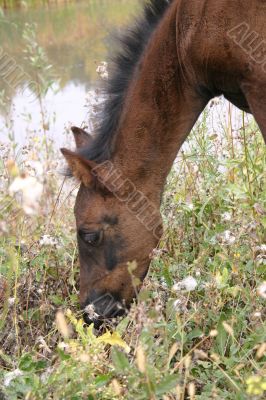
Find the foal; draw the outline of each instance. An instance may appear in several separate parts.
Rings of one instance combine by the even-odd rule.
[[[80,299],[82,307],[88,311],[86,321],[91,322],[122,313],[124,306],[128,307],[137,292],[127,263],[136,260],[134,275],[142,282],[148,270],[150,253],[157,245],[162,232],[161,218],[159,212],[162,194],[166,179],[179,149],[209,100],[215,96],[223,95],[239,108],[253,114],[266,140],[266,2],[261,0],[152,0],[145,8],[143,17],[130,32],[123,37],[121,43],[122,50],[115,60],[113,73],[107,89],[109,99],[105,105],[101,122],[95,139],[79,128],[72,128],[76,143],[77,152],[61,149],[72,173],[81,183],[75,207],[80,263]]]

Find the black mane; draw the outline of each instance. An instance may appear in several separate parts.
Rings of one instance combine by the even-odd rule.
[[[107,99],[104,104],[102,112],[100,116],[100,120],[94,141],[90,147],[81,150],[81,154],[87,159],[101,162],[110,158],[114,146],[115,136],[121,113],[125,96],[134,72],[135,68],[138,63],[153,32],[172,0],[150,0],[144,8],[142,17],[136,21],[134,26],[127,29],[125,34],[119,40],[119,45],[121,49],[111,62],[113,63],[114,70],[106,85],[105,92]]]

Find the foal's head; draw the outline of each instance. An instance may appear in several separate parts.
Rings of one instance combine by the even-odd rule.
[[[90,146],[91,137],[85,132],[78,128],[72,128],[77,146],[77,152],[61,149],[72,173],[81,183],[75,205],[75,212],[80,264],[80,300],[82,308],[85,309],[85,320],[96,324],[103,319],[122,315],[129,306],[137,291],[139,284],[144,278],[148,270],[150,253],[157,244],[161,233],[161,220],[158,209],[143,195],[137,190],[135,185],[114,168],[113,171],[111,162],[99,164],[87,160],[82,154],[83,147]],[[129,263],[135,261],[136,268],[131,272]]]

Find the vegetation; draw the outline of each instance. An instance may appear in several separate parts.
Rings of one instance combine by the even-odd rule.
[[[128,21],[137,10],[139,6],[139,2],[135,0],[117,0],[113,2],[108,0],[92,0],[60,2],[48,7],[24,7],[18,11],[15,7],[1,12],[1,0],[0,1],[0,47],[16,60],[19,60],[20,66],[30,75],[34,74],[34,70],[27,57],[23,57],[21,53],[25,46],[25,41],[22,33],[26,24],[31,25],[33,20],[36,24],[35,31],[37,40],[41,48],[43,48],[53,67],[52,71],[55,77],[60,77],[58,84],[62,91],[70,80],[88,87],[92,87],[97,78],[95,62],[99,62],[105,59],[110,47],[110,41],[106,41],[106,37],[111,32],[118,29]],[[5,89],[6,97],[12,97],[13,93],[11,88],[3,82],[0,87]]]
[[[20,7],[24,8],[38,6],[41,4],[44,5],[50,5],[64,3],[70,3],[74,1],[72,0],[0,0],[0,6],[4,8],[20,8]]]
[[[266,391],[265,262],[266,195],[265,182],[266,150],[261,135],[253,120],[243,114],[240,127],[234,129],[231,106],[218,105],[222,122],[211,130],[213,102],[202,117],[180,153],[169,177],[162,208],[165,222],[165,233],[158,249],[154,251],[151,269],[136,302],[127,316],[102,335],[96,336],[91,327],[84,326],[78,306],[78,266],[73,209],[77,183],[67,180],[58,174],[58,153],[42,125],[40,133],[28,132],[27,143],[21,148],[14,142],[11,122],[7,113],[6,128],[9,134],[8,140],[1,142],[0,225],[0,397],[8,399],[172,399],[227,399],[232,400],[263,399]],[[32,67],[48,85],[53,84],[47,76],[47,59],[42,56]],[[48,125],[44,93],[40,93],[42,120]],[[26,56],[36,61],[28,46]],[[5,103],[5,93],[1,91],[1,104]],[[43,55],[36,45],[34,50]],[[33,40],[28,31],[27,39]]]

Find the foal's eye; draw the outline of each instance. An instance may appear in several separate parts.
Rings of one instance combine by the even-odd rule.
[[[101,231],[89,232],[83,231],[79,231],[79,234],[82,239],[86,244],[94,246],[98,245],[101,243],[103,236],[103,232]]]

